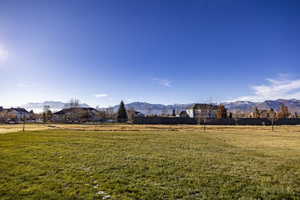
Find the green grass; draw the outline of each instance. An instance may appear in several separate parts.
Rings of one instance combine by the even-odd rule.
[[[300,199],[300,134],[280,132],[276,133],[242,130],[209,131],[205,134],[199,130],[177,131],[133,131],[111,132],[89,131],[59,130],[50,130],[14,133],[0,135],[0,200],[35,199],[166,199]]]

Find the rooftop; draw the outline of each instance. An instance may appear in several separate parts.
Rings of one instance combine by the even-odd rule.
[[[193,104],[192,106],[187,109],[210,109],[214,110],[218,109],[218,106],[217,105],[209,104]]]
[[[88,107],[76,107],[72,108],[67,108],[63,109],[60,111],[53,113],[56,114],[64,114],[74,112],[90,111],[97,111],[96,109]]]

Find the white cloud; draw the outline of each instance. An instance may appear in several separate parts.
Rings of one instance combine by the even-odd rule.
[[[235,99],[232,101],[263,101],[267,100],[286,99],[300,99],[300,80],[298,79],[291,80],[286,77],[281,77],[277,79],[269,79],[271,78],[266,79],[267,83],[266,84],[256,85],[252,86],[251,89],[252,89],[254,94],[252,95],[246,96],[242,96]]]
[[[19,83],[18,82],[17,87],[22,88],[27,88],[34,87],[34,85],[29,83]]]
[[[0,46],[0,62],[3,62],[7,60],[8,58],[8,54],[9,56],[8,52],[4,47]]]
[[[156,82],[160,85],[166,87],[172,87],[171,83],[172,83],[170,80],[166,79],[155,78],[152,80]]]
[[[94,96],[97,98],[109,97],[108,96],[108,94],[95,94]]]
[[[128,98],[124,101],[127,103],[132,102],[134,100],[130,98]]]

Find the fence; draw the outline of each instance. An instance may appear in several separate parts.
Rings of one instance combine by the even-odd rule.
[[[135,124],[204,124],[204,123],[208,125],[272,125],[272,120],[267,118],[249,118],[227,119],[209,119],[197,121],[196,119],[192,118],[170,117],[138,117],[133,120],[134,125]],[[300,125],[300,118],[290,118],[286,119],[280,119],[274,120],[274,125]]]
[[[192,118],[188,118],[174,117],[138,117],[133,120],[134,125],[135,124],[197,124],[197,123],[196,119]]]

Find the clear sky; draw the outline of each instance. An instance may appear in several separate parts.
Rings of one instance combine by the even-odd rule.
[[[300,1],[296,0],[167,0],[19,0],[0,0],[0,105],[7,106],[21,105],[30,102],[39,102],[47,100],[67,101],[74,97],[93,106],[105,106],[117,104],[122,98],[126,102],[141,101],[166,104],[200,102],[206,101],[249,100],[257,101],[280,98],[300,98]]]

